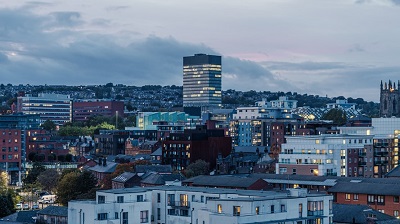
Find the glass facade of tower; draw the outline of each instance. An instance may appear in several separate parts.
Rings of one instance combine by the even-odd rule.
[[[204,106],[217,107],[221,105],[222,98],[221,95],[221,82],[222,78],[221,71],[221,56],[210,55],[202,54],[196,54],[193,56],[183,57],[183,107],[195,107],[199,106],[200,107]]]

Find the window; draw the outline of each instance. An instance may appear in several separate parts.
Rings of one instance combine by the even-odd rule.
[[[157,208],[157,220],[160,220],[161,218],[161,209],[159,208]]]
[[[345,194],[345,200],[350,200],[351,196],[351,194]]]
[[[193,203],[195,200],[195,195],[192,195],[192,199],[191,199]]]
[[[384,201],[385,197],[382,195],[378,195],[377,198],[377,203],[385,203],[385,199]]]
[[[310,216],[323,215],[323,201],[312,201],[308,202],[308,215]]]
[[[399,210],[394,210],[394,214],[393,212],[394,215],[393,216],[397,218],[399,217]]]
[[[219,204],[217,206],[217,211],[218,213],[222,213],[222,206],[223,205]]]
[[[123,203],[124,201],[124,196],[117,196],[117,203]]]
[[[201,196],[201,202],[204,202],[204,196]]]
[[[98,204],[106,203],[105,202],[105,196],[99,195],[98,198]]]
[[[393,196],[393,202],[398,203],[399,203],[399,196]]]
[[[240,216],[240,210],[241,210],[240,206],[233,206],[233,216]]]
[[[137,202],[143,202],[144,200],[143,195],[137,195]]]
[[[256,206],[255,211],[256,215],[259,215],[260,210],[259,212],[259,206]]]
[[[353,194],[353,200],[358,200],[359,199],[359,195],[357,194]]]
[[[98,215],[97,219],[100,220],[107,220],[108,218],[108,213],[98,213]]]
[[[147,223],[148,221],[148,210],[144,211],[140,211],[140,222],[143,223]]]
[[[128,212],[123,212],[122,215],[122,224],[128,224]]]
[[[301,202],[299,205],[299,217],[302,217],[303,209],[303,205]]]
[[[161,199],[161,194],[159,193],[157,193],[157,203],[160,203]]]
[[[168,194],[167,197],[167,201],[169,206],[171,206],[172,204],[172,207],[175,203],[175,195],[173,194]]]
[[[286,210],[286,206],[283,204],[281,204],[281,212],[285,212]]]
[[[117,212],[115,212],[115,219],[119,219],[119,213]]]
[[[275,213],[274,212],[275,208],[274,210],[274,205],[271,205],[271,213]]]
[[[374,203],[375,202],[375,198],[374,195],[368,195],[367,198],[367,202],[370,203]]]

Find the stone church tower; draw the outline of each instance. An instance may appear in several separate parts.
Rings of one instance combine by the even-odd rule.
[[[400,117],[400,94],[399,89],[400,85],[400,81],[398,81],[397,88],[396,87],[396,83],[389,80],[389,82],[383,84],[381,80],[380,89],[380,117]]]

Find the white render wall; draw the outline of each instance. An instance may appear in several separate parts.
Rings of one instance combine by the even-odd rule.
[[[121,224],[121,211],[128,212],[129,216],[128,223],[140,223],[140,211],[149,210],[149,223],[163,223],[167,224],[174,223],[203,223],[207,224],[218,223],[248,223],[272,221],[283,222],[287,219],[299,220],[299,204],[303,205],[302,218],[307,217],[307,205],[308,201],[323,201],[324,207],[322,218],[324,223],[329,223],[329,218],[333,216],[329,211],[329,202],[333,199],[332,196],[324,194],[307,194],[307,189],[290,189],[290,192],[260,191],[206,188],[187,187],[177,186],[162,186],[164,187],[134,188],[120,189],[104,191],[98,191],[96,196],[103,195],[107,198],[104,204],[100,204],[94,201],[71,201],[68,206],[68,223],[75,224],[91,223],[98,224]],[[175,195],[175,200],[179,203],[181,195],[185,195],[187,199],[183,206],[170,206],[167,199],[169,194]],[[184,216],[173,214],[167,214],[171,208],[178,211],[182,209],[187,210],[188,214]],[[108,220],[97,220],[97,213],[108,213]],[[240,206],[240,216],[233,216],[233,206]],[[137,195],[145,195],[145,202],[135,202]],[[115,201],[119,195],[124,197],[124,203],[118,203]],[[118,219],[115,218],[115,211],[120,214]],[[259,215],[255,212],[257,205],[259,208]],[[271,206],[274,205],[274,212],[271,214]],[[219,203],[222,207],[222,211],[218,211]],[[160,210],[160,217],[156,212]],[[83,223],[83,213],[85,217],[85,221]]]
[[[281,154],[279,156],[279,161],[276,166],[276,173],[279,174],[279,168],[285,164],[295,164],[299,165],[306,164],[318,164],[318,175],[322,176],[326,175],[326,169],[333,169],[333,173],[337,173],[338,176],[343,175],[347,176],[347,162],[344,163],[345,168],[341,168],[343,162],[341,158],[342,154],[346,157],[345,161],[347,161],[347,149],[363,149],[367,145],[373,144],[372,135],[358,135],[336,134],[326,134],[328,135],[305,136],[290,136],[286,137],[287,143],[282,144]],[[302,164],[297,164],[298,159],[302,161]]]

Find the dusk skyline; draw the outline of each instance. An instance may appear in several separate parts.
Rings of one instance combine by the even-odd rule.
[[[204,1],[126,1],[47,1],[2,1],[0,8],[0,64],[1,84],[50,84],[83,85],[112,83],[130,85],[182,85],[182,57],[202,53],[222,56],[222,89],[297,92],[331,97],[338,96],[361,98],[378,102],[380,81],[397,80],[400,74],[399,56],[400,46],[397,42],[400,36],[396,22],[400,20],[400,0],[342,0],[328,1],[306,0]]]

